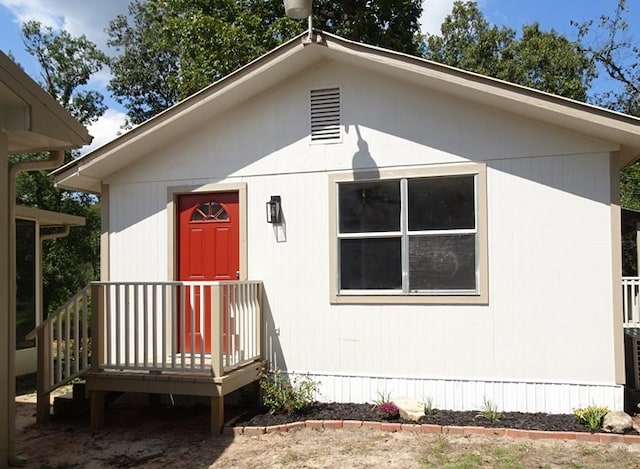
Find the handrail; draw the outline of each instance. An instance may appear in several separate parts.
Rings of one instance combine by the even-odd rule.
[[[91,283],[81,290],[26,336],[37,338],[37,422],[46,421],[50,413],[50,392],[70,382],[90,369],[90,345],[89,324],[90,314],[89,305],[91,301]]]
[[[34,340],[36,337],[38,332],[49,324],[56,319],[58,314],[60,314],[67,309],[70,305],[74,303],[84,294],[88,293],[91,288],[91,283],[88,284],[69,300],[62,305],[54,313],[50,315],[35,328],[31,331],[25,336],[26,340]]]

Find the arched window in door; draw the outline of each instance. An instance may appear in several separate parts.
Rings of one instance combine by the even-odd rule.
[[[191,217],[191,221],[196,222],[227,221],[229,218],[227,212],[223,206],[216,202],[207,202],[198,206],[193,212]]]

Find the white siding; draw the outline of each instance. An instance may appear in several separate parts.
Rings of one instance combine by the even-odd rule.
[[[321,376],[325,399],[372,400],[380,390],[376,380],[400,379],[420,386],[406,389],[406,394],[428,393],[450,408],[466,407],[485,391],[501,401],[505,409],[569,411],[587,395],[589,402],[620,406],[621,387],[615,386],[613,332],[612,258],[609,198],[609,153],[614,147],[584,137],[475,106],[346,66],[325,63],[247,102],[215,121],[205,122],[191,134],[110,178],[110,271],[112,280],[166,280],[169,271],[167,187],[244,181],[247,185],[248,279],[264,280],[271,361],[280,368]],[[489,304],[485,306],[395,305],[330,305],[328,172],[365,168],[418,167],[463,161],[487,162],[489,266]],[[308,90],[326,86],[341,86],[344,127],[343,144],[308,144]],[[265,222],[265,203],[271,195],[281,195],[285,222],[281,231]],[[354,375],[368,384],[351,393],[343,390],[354,387]],[[456,402],[459,387],[471,396]],[[563,398],[577,392],[580,398]],[[565,389],[558,383],[574,383]]]

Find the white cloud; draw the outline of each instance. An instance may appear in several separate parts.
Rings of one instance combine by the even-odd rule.
[[[122,131],[121,128],[126,119],[126,114],[113,109],[108,109],[104,115],[96,122],[88,127],[89,134],[94,137],[91,144],[81,148],[81,154],[85,154],[97,148],[102,146],[115,138]]]
[[[0,4],[13,13],[16,21],[20,24],[29,20],[36,20],[57,30],[63,29],[67,31],[73,36],[79,36],[83,34],[101,49],[106,51],[106,42],[108,37],[104,30],[108,25],[118,14],[125,14],[130,0],[59,0],[55,1],[47,0],[0,0]]]
[[[451,13],[454,0],[423,0],[423,12],[420,19],[421,27],[421,32],[424,34],[436,34],[440,33],[440,28],[446,16]]]

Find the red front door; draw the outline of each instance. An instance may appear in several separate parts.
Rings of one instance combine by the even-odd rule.
[[[237,280],[239,272],[239,201],[237,191],[223,193],[203,193],[183,195],[179,196],[178,206],[179,218],[178,243],[179,280],[192,281]],[[200,297],[200,291],[187,288],[181,300],[185,317],[178,320],[179,324],[184,324],[184,334],[180,334],[184,352],[200,352],[202,342],[205,347],[205,353],[211,353],[211,323],[210,298],[207,293],[202,303]],[[194,345],[191,344],[191,330],[195,331]],[[206,305],[202,312],[201,304]],[[223,335],[224,345],[224,331],[220,331]]]

